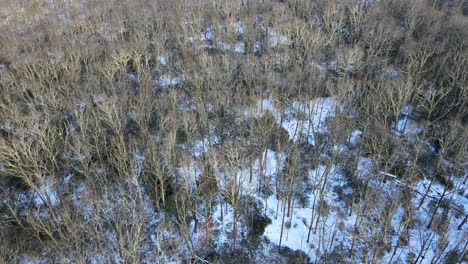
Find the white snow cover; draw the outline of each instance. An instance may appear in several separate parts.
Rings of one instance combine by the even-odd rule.
[[[284,215],[285,223],[280,245],[295,250],[303,250],[314,261],[320,261],[319,257],[341,245],[347,248],[351,247],[353,232],[356,222],[362,216],[357,208],[349,215],[349,208],[334,190],[340,188],[345,196],[356,192],[334,163],[328,168],[323,164],[309,171],[305,176],[310,188],[304,188],[305,203],[301,204],[294,198],[293,213],[289,216]],[[327,119],[333,119],[341,108],[333,97],[321,97],[313,100],[288,102],[282,106],[270,98],[259,99],[254,107],[243,110],[244,118],[263,116],[268,111],[275,117],[277,124],[282,126],[288,133],[291,141],[306,139],[311,144],[315,143],[314,133],[327,132]],[[393,257],[393,252],[384,252],[382,263],[394,262],[399,263],[407,262],[410,253],[419,252],[425,239],[448,241],[449,249],[468,238],[466,227],[461,230],[456,229],[463,219],[450,211],[446,238],[441,238],[439,234],[426,227],[431,208],[430,203],[441,196],[444,191],[444,186],[438,183],[433,183],[429,191],[429,195],[415,215],[416,221],[415,227],[409,230],[408,245],[399,247]],[[221,175],[219,185],[221,189],[229,189],[229,181],[222,179],[229,177],[236,177],[243,196],[252,196],[263,203],[267,217],[271,219],[271,223],[267,226],[263,235],[274,245],[279,245],[283,215],[282,207],[285,199],[281,199],[274,194],[263,198],[258,192],[260,169],[260,159],[254,162],[254,178],[249,180],[250,170],[245,168],[240,168],[231,175]],[[389,176],[386,182],[382,182],[383,176],[373,170],[373,161],[371,157],[359,157],[355,177],[362,179],[371,178],[369,186],[379,197],[378,204],[382,207],[373,209],[366,216],[379,213],[385,206],[386,199],[395,198],[401,193],[406,182]],[[185,179],[187,186],[195,189],[202,171],[199,159],[204,153],[209,153],[211,145],[207,137],[195,141],[177,171],[180,176]],[[231,244],[234,219],[232,206],[227,203],[217,204],[213,213],[214,228],[218,231],[216,242],[219,248],[225,243]],[[175,235],[158,231],[157,226],[164,212],[156,213],[149,197],[142,188],[144,200],[144,211],[149,225],[147,236],[148,243],[154,247],[160,247],[160,240]],[[276,182],[277,168],[284,167],[286,154],[267,150],[263,175],[270,180],[272,185]],[[468,210],[468,199],[466,195],[466,175],[464,179],[454,179],[454,189],[446,193],[446,197],[454,204],[460,205],[465,214]],[[55,206],[59,201],[58,195],[52,181],[45,181],[40,187],[40,194],[33,193],[33,201],[38,207],[46,201]],[[402,205],[397,207],[392,217],[392,230],[389,234],[393,247],[397,244],[401,234],[397,227],[404,221],[405,209]],[[420,203],[422,196],[430,186],[429,180],[425,179],[412,184],[412,203],[416,206]],[[132,183],[139,185],[139,179],[145,158],[144,153],[137,151],[134,157],[134,163]],[[192,236],[192,242],[195,248],[203,247],[206,235],[201,229],[197,234],[193,233],[193,220],[188,226]],[[85,193],[88,188],[84,185],[76,190],[76,204],[85,210],[87,215],[92,215],[92,206],[80,202],[81,193]],[[430,260],[438,249],[438,243],[429,243],[424,250],[425,259]],[[353,145],[359,144],[363,131],[356,129],[349,134],[349,143]],[[327,205],[328,211],[318,218],[318,205],[321,198]],[[319,196],[319,190],[323,183],[321,179],[328,172],[328,180],[324,186],[323,196]],[[411,106],[406,106],[402,111],[403,116],[409,116],[413,110]],[[245,230],[240,221],[237,226],[239,239]],[[206,216],[197,214],[200,226],[207,221]],[[96,256],[89,261],[99,263],[108,258]],[[73,175],[69,174],[63,181],[67,183],[73,180]],[[334,146],[334,150],[341,153],[342,146]],[[24,257],[21,263],[30,263],[30,258]],[[108,240],[115,241],[113,234],[109,233]],[[223,206],[223,218],[221,222],[221,206]],[[403,137],[411,134],[402,132]],[[156,250],[152,247],[148,252]]]
[[[414,111],[414,107],[413,106],[408,104],[403,107],[401,112],[400,115],[402,116],[398,121],[396,125],[396,132],[401,135],[407,136],[409,135],[413,135],[421,133],[423,130],[423,126],[415,120],[412,116],[412,115]]]
[[[354,193],[353,187],[345,185],[347,180],[334,165],[328,171],[329,179],[325,187],[324,198],[329,207],[329,212],[320,218],[318,222],[314,222],[310,234],[310,239],[307,243],[314,201],[316,206],[320,198],[317,191],[306,192],[307,202],[305,206],[294,204],[292,216],[285,216],[285,222],[281,244],[294,250],[301,250],[310,256],[312,261],[319,261],[319,257],[341,244],[350,249],[353,235],[352,234],[358,216],[356,210],[349,216],[347,208],[334,190],[340,188],[345,196]],[[290,139],[297,140],[300,133],[308,135],[309,143],[313,144],[314,140],[310,136],[312,129],[316,131],[326,131],[326,120],[333,117],[340,108],[334,98],[319,98],[306,102],[293,102],[287,105],[283,114],[273,100],[268,98],[259,100],[255,107],[244,112],[246,116],[260,116],[269,111],[288,132]],[[404,263],[409,253],[416,253],[420,250],[424,240],[430,238],[434,241],[441,238],[431,229],[426,229],[430,209],[429,202],[433,199],[427,199],[415,217],[421,222],[410,230],[408,246],[400,246],[393,257],[391,252],[385,252],[382,262],[386,263],[392,258],[392,262]],[[357,166],[356,177],[372,179],[368,187],[381,197],[378,201],[382,203],[381,209],[371,210],[366,217],[372,218],[372,214],[380,214],[379,210],[385,210],[385,202],[398,196],[406,183],[395,178],[387,179],[386,184],[382,180],[383,175],[373,179],[373,162],[371,157],[360,157]],[[256,187],[258,183],[259,161],[255,163],[255,176],[252,182],[243,182],[243,193],[255,197],[263,203],[266,208],[266,215],[271,219],[272,223],[266,227],[264,235],[276,246],[280,243],[283,201],[272,195],[265,199],[256,193]],[[451,248],[467,239],[468,234],[466,230],[456,230],[462,219],[454,216],[452,211],[449,215],[450,222],[446,240]],[[224,221],[220,222],[220,207],[216,210],[214,214],[219,223],[220,234],[219,241],[229,243],[233,241],[228,238],[233,222],[232,209],[229,205],[225,205],[224,212]],[[278,162],[283,166],[284,158],[283,154],[267,150],[264,175],[275,181]],[[455,188],[447,197],[461,205],[465,214],[468,209],[468,198],[461,193],[467,188],[465,180],[460,179],[454,182]],[[421,180],[414,187],[413,204],[417,205],[421,199],[421,194],[425,193],[429,185],[429,180]],[[319,179],[328,170],[321,164],[318,168],[309,171],[308,180],[313,187],[319,184]],[[392,227],[396,232],[403,220],[404,207],[398,207],[395,212],[392,219]],[[424,251],[425,260],[431,260],[437,250],[438,243],[430,243]],[[433,183],[429,195],[438,198],[443,192],[444,186],[438,183]],[[362,134],[362,130],[356,129],[349,135],[349,144],[358,144]],[[419,132],[421,128],[417,125],[405,127],[403,136]],[[392,245],[395,246],[402,234],[394,233]],[[409,116],[413,109],[408,105],[401,112]],[[314,212],[315,220],[317,216],[317,207]]]
[[[174,86],[183,83],[186,79],[185,75],[180,75],[175,77],[171,77],[171,76],[166,74],[161,76],[160,76],[158,80],[156,81],[156,85],[160,87],[169,86]]]
[[[288,132],[290,139],[296,141],[300,137],[307,137],[310,144],[314,144],[314,133],[320,133],[326,131],[325,122],[328,118],[333,117],[338,109],[336,100],[331,97],[322,97],[305,102],[293,102],[288,105],[284,111],[285,115],[280,111],[272,100],[268,99],[258,100],[257,107],[246,112],[246,115],[250,115],[255,116],[262,115],[267,111],[271,112],[275,117],[277,122]]]
[[[291,43],[290,39],[286,36],[282,35],[279,35],[274,29],[270,28],[268,30],[268,37],[270,48],[273,48],[279,45],[287,45]]]
[[[46,203],[53,206],[58,204],[59,202],[58,194],[54,186],[54,181],[48,177],[43,184],[39,186],[39,192],[31,190],[31,194],[36,205],[37,206],[44,205],[42,204]]]

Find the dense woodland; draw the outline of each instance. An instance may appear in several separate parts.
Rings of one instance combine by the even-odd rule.
[[[436,263],[466,263],[468,259],[468,129],[468,1],[461,0],[131,0],[0,0],[0,263]]]

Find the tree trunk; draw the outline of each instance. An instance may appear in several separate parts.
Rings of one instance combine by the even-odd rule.
[[[435,216],[436,216],[437,212],[440,207],[442,201],[445,196],[447,188],[444,188],[444,190],[436,206],[429,222],[427,226],[427,229],[430,229]]]
[[[198,222],[199,220],[197,219],[196,210],[192,210],[192,215],[194,219],[194,228],[193,232],[196,233],[197,233]]]
[[[237,210],[233,208],[234,212],[232,213],[234,214],[233,217],[233,251],[235,251],[236,247],[237,230]]]
[[[462,222],[458,225],[457,230],[461,230],[464,224],[467,222],[468,218],[468,214],[466,215],[465,216],[465,217]]]
[[[222,223],[223,221],[223,209],[222,202],[220,202],[220,211],[221,209],[220,215],[221,219],[220,219]]]
[[[413,263],[413,264],[417,264],[418,263],[420,259],[425,259],[424,252],[428,250],[427,249],[428,246],[427,246],[432,240],[433,235],[434,233],[432,231],[431,233],[427,239],[423,239],[421,247],[421,249],[418,254],[418,255]]]
[[[432,177],[429,185],[426,191],[421,199],[421,200],[417,208],[418,211],[422,206],[432,186],[434,181],[434,177]]]
[[[314,196],[313,205],[311,211],[311,219],[309,228],[308,233],[307,243],[311,242],[310,241],[310,236],[314,220],[314,214],[315,208],[316,196],[314,191]]]
[[[253,163],[251,159],[250,160],[249,164],[250,166],[250,172],[249,179],[249,183],[252,183],[253,173]]]
[[[290,218],[294,217],[293,216],[294,208],[294,204],[295,200],[293,199],[292,198],[291,207],[290,214]]]
[[[398,239],[397,243],[394,248],[392,255],[390,259],[389,264],[391,264],[393,259],[396,254],[397,250],[399,246],[400,240]]]
[[[292,199],[291,196],[293,195],[289,195],[288,198],[287,204],[288,208],[287,211],[287,215],[285,215],[289,218],[290,218],[291,204]]]
[[[283,235],[284,223],[285,217],[286,203],[283,203],[283,208],[282,219],[281,228],[280,235],[279,248],[281,248],[281,244]]]
[[[279,206],[280,200],[278,199],[277,203],[276,212],[275,219],[277,219],[279,211]]]

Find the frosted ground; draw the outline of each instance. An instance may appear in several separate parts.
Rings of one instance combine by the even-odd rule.
[[[312,211],[310,206],[303,207],[295,206],[291,217],[287,218],[288,226],[284,231],[281,245],[296,250],[301,250],[308,254],[312,261],[318,260],[320,255],[333,251],[333,247],[340,246],[350,247],[352,237],[351,232],[356,222],[356,215],[347,215],[343,213],[344,204],[333,191],[336,187],[344,188],[344,192],[353,193],[352,188],[343,186],[346,181],[334,165],[331,169],[331,177],[327,187],[326,202],[331,206],[331,211],[327,217],[318,224],[318,233],[312,232],[309,242],[307,242]],[[320,98],[306,103],[294,102],[288,111],[302,111],[307,117],[301,124],[294,118],[284,121],[280,124],[288,131],[290,139],[296,140],[300,133],[306,132],[310,122],[317,132],[326,130],[325,121],[329,118],[333,118],[335,111],[340,111],[335,100],[330,98]],[[444,186],[437,183],[430,186],[429,194],[433,195],[431,199],[427,199],[417,213],[419,225],[410,231],[409,245],[398,249],[394,257],[390,251],[384,256],[383,261],[390,261],[398,263],[405,263],[408,252],[417,252],[422,248],[425,240],[438,241],[439,237],[423,227],[427,222],[430,210],[429,205],[431,200],[438,199],[443,192]],[[282,212],[278,210],[278,204],[283,204],[272,194],[265,203],[267,215],[273,222],[266,227],[265,235],[273,244],[279,244],[281,234]],[[450,222],[447,232],[447,237],[441,239],[447,242],[446,248],[456,248],[466,243],[468,236],[466,228],[457,231],[457,227],[462,220],[462,216],[456,217],[450,212]],[[376,177],[374,181],[375,188],[390,199],[396,196],[406,184],[396,179],[382,183],[382,178]],[[450,199],[456,203],[461,205],[465,213],[468,208],[468,200],[466,196],[466,182],[467,174],[463,179],[455,180],[455,188],[450,193]],[[395,135],[411,136],[421,132],[421,126],[415,121],[406,116],[396,125]],[[264,99],[258,102],[258,107],[250,110],[252,115],[261,115],[266,111],[271,111],[279,123],[281,112],[277,110],[271,100]],[[281,155],[268,149],[266,163],[265,174],[274,180],[278,161],[283,162]],[[418,204],[429,186],[429,180],[425,179],[410,187],[414,189],[413,197],[414,205]],[[358,177],[363,177],[371,173],[372,162],[369,158],[361,157],[357,173]],[[429,243],[423,247],[425,259],[432,259],[434,253],[440,245],[436,243]],[[307,176],[313,184],[325,170],[324,166],[319,166],[316,170],[311,170]],[[396,229],[401,223],[403,208],[399,208],[393,213],[392,224]],[[358,144],[360,131],[355,130],[350,137],[350,145]],[[247,185],[245,192],[255,196],[255,182]],[[308,204],[312,205],[316,194],[312,192],[307,195]],[[401,112],[406,114],[412,107],[406,106]],[[398,243],[399,235],[395,234],[393,240],[394,244]],[[348,146],[334,146],[340,149],[346,149]],[[314,144],[313,138],[309,137],[309,143]],[[221,241],[227,238],[221,237]]]
[[[258,194],[258,178],[260,166],[258,159],[254,165],[254,178],[250,182],[248,169],[239,170],[236,176],[243,196],[250,196],[261,202],[271,223],[266,226],[262,241],[260,257],[278,245],[305,252],[312,262],[319,261],[321,256],[342,248],[352,248],[363,250],[369,241],[358,239],[353,243],[353,230],[358,222],[365,226],[371,224],[366,222],[366,217],[357,217],[360,211],[356,209],[350,214],[348,207],[336,192],[337,188],[342,190],[342,194],[348,195],[354,192],[334,162],[328,165],[321,164],[316,168],[311,170],[305,176],[310,186],[304,189],[306,200],[300,203],[297,199],[293,199],[292,215],[285,216],[282,210],[284,200],[273,194],[266,197]],[[378,215],[385,211],[386,202],[396,198],[407,187],[413,190],[411,194],[414,206],[419,204],[424,193],[429,189],[428,196],[420,208],[416,210],[415,226],[410,230],[407,245],[398,247],[395,252],[385,252],[383,262],[405,263],[409,256],[421,251],[425,260],[434,259],[439,248],[444,245],[447,249],[461,247],[466,243],[468,234],[466,227],[460,230],[456,229],[464,217],[453,210],[448,211],[449,221],[445,237],[426,227],[431,211],[431,202],[438,199],[444,192],[444,186],[438,183],[431,184],[427,178],[414,183],[407,183],[392,174],[374,170],[372,158],[360,156],[355,177],[362,178],[371,177],[370,187],[381,202],[381,208],[374,208],[368,212]],[[313,135],[327,131],[327,125],[341,109],[335,98],[327,97],[305,102],[292,102],[281,112],[270,98],[260,99],[255,106],[242,112],[246,118],[263,116],[268,111],[275,117],[277,124],[282,126],[288,133],[289,139],[295,141],[304,136],[311,145],[316,143]],[[215,207],[210,230],[216,233],[215,241],[218,247],[232,243],[233,214],[231,205],[224,203]],[[182,237],[169,231],[159,232],[152,231],[161,221],[163,214],[156,213],[143,187],[140,187],[145,196],[145,215],[150,219],[147,226],[147,254],[151,256],[154,247],[159,248],[158,242],[165,238],[183,241]],[[210,150],[209,139],[196,141],[192,150],[192,156],[186,167],[179,167],[179,174],[189,179],[189,184],[195,186],[200,176],[201,168],[198,158]],[[31,197],[36,206],[59,203],[57,192],[52,182],[43,182],[38,192],[31,192],[24,194],[23,201]],[[467,211],[466,182],[467,174],[463,179],[454,179],[454,188],[444,195],[463,213]],[[271,150],[267,150],[263,175],[271,180],[271,186],[276,180],[277,169],[284,167],[285,155]],[[403,204],[390,212],[392,226],[389,235],[393,245],[398,244],[401,234],[399,228],[405,220],[403,216],[405,210]],[[414,137],[421,132],[421,127],[416,121],[403,119],[408,125],[403,126],[399,123],[395,125],[394,137]],[[317,218],[317,204],[320,199],[318,186],[324,183],[319,181],[326,172],[330,177],[325,184],[324,198],[329,211],[311,225],[311,217]],[[344,153],[360,143],[361,131],[353,130],[346,145],[332,146],[335,153]],[[189,223],[190,241],[194,249],[203,248],[206,235],[203,231],[193,233],[193,222]],[[144,153],[138,153],[135,157],[135,173],[131,183],[139,187],[139,175],[145,158]],[[119,261],[119,255],[91,257],[91,262],[97,263],[108,260]],[[33,260],[25,256],[22,263],[40,263],[39,259]],[[79,198],[87,187],[77,188],[75,197]],[[201,225],[206,224],[206,220],[203,215],[198,218]],[[238,222],[240,241],[244,227]],[[83,210],[93,211],[86,204],[82,204]],[[171,261],[177,261],[169,255],[162,258]],[[221,206],[224,206],[223,219],[221,219]],[[109,233],[109,241],[114,240],[112,233]],[[220,182],[220,188],[226,188],[225,183]],[[405,107],[401,112],[408,111],[409,107]],[[64,181],[70,181],[71,174]],[[295,116],[301,116],[300,121]]]
[[[380,207],[371,209],[368,215],[359,215],[361,208],[354,208],[351,213],[341,196],[351,194],[356,191],[347,184],[347,179],[334,162],[327,166],[322,164],[302,175],[311,186],[304,187],[305,201],[293,200],[292,213],[288,216],[282,211],[284,200],[274,194],[265,197],[258,195],[259,175],[263,174],[274,186],[278,169],[284,167],[286,153],[276,152],[270,149],[266,153],[264,172],[260,173],[260,160],[255,161],[253,179],[248,180],[249,170],[240,169],[236,174],[243,196],[251,196],[263,204],[265,215],[272,221],[266,227],[258,254],[259,261],[277,246],[287,247],[293,250],[300,250],[309,256],[312,262],[319,262],[321,256],[343,248],[348,249],[353,247],[357,251],[366,249],[366,243],[374,242],[361,237],[355,239],[353,243],[355,225],[368,226],[369,235],[379,231],[371,228],[372,214],[379,215],[388,210],[385,206],[408,188],[412,190],[411,200],[414,207],[421,203],[422,195],[428,191],[428,196],[416,212],[414,226],[408,232],[407,243],[398,247],[396,251],[384,252],[382,263],[406,263],[412,255],[422,253],[420,263],[428,263],[434,258],[435,262],[440,262],[446,255],[436,256],[440,248],[450,249],[466,247],[468,236],[467,227],[457,230],[467,210],[468,202],[466,191],[467,174],[462,178],[454,179],[454,189],[445,193],[443,185],[436,182],[431,185],[429,178],[410,183],[388,172],[375,170],[372,157],[359,156],[356,173],[357,178],[372,178],[369,185]],[[309,101],[289,101],[283,111],[272,98],[260,98],[254,107],[238,110],[242,118],[260,117],[269,112],[274,116],[276,123],[287,131],[289,140],[295,141],[304,140],[312,145],[318,144],[316,136],[328,131],[327,125],[343,109],[334,97],[324,97]],[[162,240],[174,240],[181,244],[191,244],[192,248],[180,248],[180,256],[184,250],[200,249],[205,246],[206,234],[202,231],[193,234],[194,221],[190,222],[186,232],[190,234],[189,238],[183,237],[173,230],[160,231],[159,225],[164,217],[164,212],[157,213],[144,189],[140,184],[141,164],[145,162],[145,153],[138,153],[135,157],[135,171],[131,184],[140,189],[145,200],[145,217],[149,220],[145,224],[146,239],[143,250],[147,256],[152,256],[160,249]],[[223,244],[231,244],[234,218],[232,206],[225,203],[216,205],[212,220],[213,224],[207,225],[208,220],[201,214],[198,219],[201,225],[214,234],[216,243],[220,250]],[[211,135],[211,141],[206,138],[195,142],[187,166],[178,168],[178,173],[189,179],[188,183],[196,189],[196,183],[200,176],[201,166],[199,160],[217,141],[216,135]],[[448,223],[445,236],[426,228],[434,202],[438,200],[442,194],[462,213],[458,214],[456,210],[448,210]],[[425,128],[409,116],[415,108],[408,104],[401,111],[401,117],[393,127],[393,133],[396,138],[415,140]],[[48,204],[54,206],[60,203],[58,191],[60,183],[47,182],[40,183],[39,190],[22,194],[20,201],[30,200],[38,207]],[[402,205],[390,210],[391,226],[388,236],[393,246],[399,245],[402,230],[399,229],[406,220],[404,216],[406,208]],[[331,146],[331,151],[338,154],[349,152],[361,142],[362,131],[355,129],[349,135],[347,144]],[[157,87],[176,86],[184,83],[187,77],[183,75],[172,75],[166,72],[154,81]],[[215,39],[212,31],[209,27],[204,33],[189,37],[188,41],[196,43],[200,49],[213,48],[212,44],[205,43]],[[317,218],[317,205],[320,199],[319,188],[320,180],[325,173],[330,176],[324,187],[323,199],[329,209],[322,217]],[[92,215],[92,208],[80,198],[86,195],[87,186],[83,185],[75,190],[74,199],[87,215]],[[245,52],[246,46],[240,42],[220,42],[216,46],[221,49],[241,54]],[[270,48],[286,44],[290,41],[271,29],[265,29],[268,33]],[[107,256],[91,256],[88,262],[97,263],[111,261],[118,262],[122,260],[114,253]],[[312,64],[324,78],[328,67],[334,67],[337,61],[333,60],[327,63],[323,62]],[[47,263],[47,256],[32,258],[26,256],[22,259],[22,263]],[[169,263],[181,260],[174,257],[176,253],[172,252],[158,257]],[[117,244],[115,234],[109,232],[107,239],[111,245]],[[196,109],[196,105],[187,102],[179,110]],[[238,22],[235,27],[239,34],[244,33],[242,23]],[[239,221],[239,241],[245,231]],[[254,43],[254,52],[262,49],[259,43]],[[391,71],[391,77],[398,77],[398,71]],[[167,63],[165,58],[161,57],[160,62],[163,66]],[[69,181],[75,176],[69,175],[64,181]],[[350,259],[349,262],[358,262],[363,260]],[[221,206],[223,206],[223,219],[221,219]],[[148,257],[148,263],[156,260]],[[86,107],[80,103],[79,108]],[[335,190],[342,190],[340,194]]]
[[[366,218],[386,212],[385,203],[397,198],[407,187],[413,190],[411,194],[414,207],[421,202],[422,196],[429,187],[428,197],[416,211],[414,227],[408,232],[408,243],[404,246],[399,246],[396,251],[384,252],[382,262],[405,263],[409,260],[408,256],[422,252],[422,257],[427,260],[437,258],[436,253],[442,246],[448,249],[459,248],[466,244],[468,233],[465,226],[462,230],[456,229],[464,217],[453,210],[448,210],[448,223],[445,237],[425,227],[428,223],[433,201],[437,201],[444,192],[444,186],[436,182],[431,185],[429,179],[423,179],[415,183],[408,183],[392,174],[380,171],[375,171],[372,158],[360,156],[355,177],[372,179],[369,185],[375,196],[381,203],[375,203],[382,208],[373,208],[365,217],[359,216],[359,209],[355,209],[351,212],[336,190],[340,188],[342,195],[351,195],[354,191],[335,163],[321,164],[304,175],[310,185],[304,189],[305,201],[300,202],[294,197],[292,213],[288,217],[281,209],[285,200],[273,194],[266,197],[259,195],[258,190],[260,170],[259,159],[254,163],[254,177],[250,182],[248,169],[239,170],[236,175],[243,196],[253,197],[262,203],[266,216],[272,221],[266,226],[259,254],[260,258],[280,244],[284,247],[305,252],[312,262],[320,261],[320,257],[340,249],[354,247],[355,250],[364,250],[368,242],[361,238],[353,240],[353,231],[357,224],[368,226],[370,234],[379,230],[373,230]],[[273,115],[278,125],[286,130],[291,141],[305,140],[312,145],[317,143],[314,135],[327,132],[327,126],[342,109],[337,101],[331,96],[304,102],[289,102],[282,112],[271,98],[259,99],[256,105],[241,112],[244,118],[261,117],[268,112]],[[154,232],[163,217],[164,212],[157,214],[144,188],[139,187],[145,196],[145,213],[149,221],[146,227],[147,237],[146,254],[151,255],[155,247],[160,248],[159,241],[166,238],[181,242],[188,239],[170,231]],[[214,238],[219,249],[232,243],[233,213],[231,204],[226,203],[216,205],[209,228],[211,232],[216,234]],[[201,172],[201,165],[198,159],[210,150],[210,140],[206,139],[195,141],[187,166],[178,168],[179,174],[188,179],[188,184],[195,188]],[[410,106],[405,106],[402,110],[403,117],[394,127],[394,136],[400,138],[416,138],[423,128],[420,124],[410,118],[408,112],[414,109]],[[40,185],[39,191],[24,194],[23,201],[31,197],[37,207],[46,204],[55,205],[60,202],[57,193],[58,184],[54,186],[53,182],[45,182]],[[276,180],[277,170],[285,166],[285,154],[267,149],[263,175],[270,180],[272,186]],[[462,178],[454,179],[454,188],[444,195],[463,213],[467,211],[466,182],[467,174]],[[404,215],[405,207],[402,205],[390,211],[391,225],[388,236],[393,246],[398,245],[401,234],[399,229],[405,220]],[[348,142],[342,145],[332,146],[332,152],[339,154],[349,151],[360,143],[362,132],[354,129],[350,134]],[[322,195],[329,211],[315,221],[310,221],[313,217],[317,218],[317,207],[320,196],[318,186],[322,186],[321,178],[326,172],[329,176]],[[205,247],[206,235],[203,231],[193,233],[193,220],[187,229],[190,234],[189,239],[194,250]],[[145,153],[137,153],[135,157],[135,170],[132,184],[140,186],[139,181],[142,165],[145,161]],[[120,257],[116,254],[108,256],[97,256],[89,258],[91,262],[112,261],[119,261]],[[79,205],[91,214],[92,208],[85,204],[80,205],[79,198],[86,191],[86,185],[76,190],[75,196]],[[245,232],[241,222],[237,222],[239,241]],[[33,260],[25,256],[22,263],[40,263],[39,259]],[[202,214],[198,220],[202,226],[207,224],[207,220]],[[168,254],[160,257],[168,261],[178,261]],[[109,232],[108,240],[112,242],[116,238]],[[221,189],[228,187],[225,182],[219,182]],[[216,145],[218,139],[213,135],[211,142]],[[63,182],[69,181],[74,175],[69,175]],[[193,109],[196,105],[181,107]],[[221,206],[223,206],[223,219],[221,219]]]

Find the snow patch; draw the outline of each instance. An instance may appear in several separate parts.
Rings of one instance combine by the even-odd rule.
[[[46,203],[49,205],[54,206],[58,204],[59,202],[58,194],[56,190],[54,185],[54,181],[51,179],[46,179],[44,183],[43,184],[39,186],[39,190],[35,191],[31,190],[31,194],[33,198],[33,200],[36,206],[44,205],[42,204]]]

